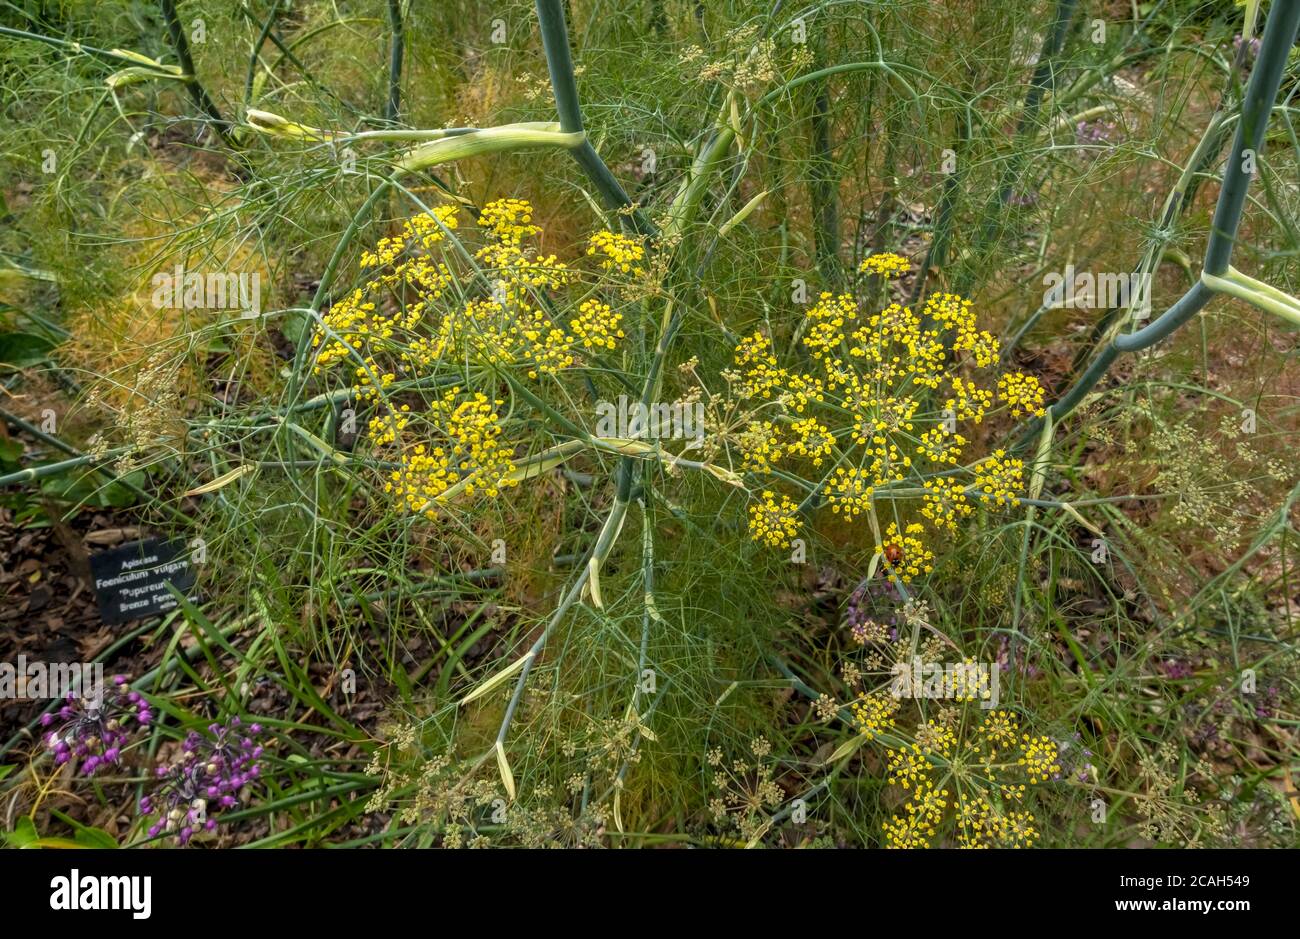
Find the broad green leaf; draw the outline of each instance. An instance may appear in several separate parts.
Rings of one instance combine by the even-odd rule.
[[[40,363],[48,358],[48,354],[53,347],[53,342],[46,337],[31,333],[9,332],[0,334],[0,364],[16,367],[26,367]]]
[[[29,816],[22,816],[17,821],[13,830],[4,833],[4,839],[9,846],[19,848],[27,846],[35,842],[39,836],[35,824]]]

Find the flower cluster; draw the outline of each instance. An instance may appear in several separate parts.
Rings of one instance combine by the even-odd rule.
[[[883,694],[867,694],[863,693],[849,705],[853,723],[859,732],[869,740],[895,726],[895,716],[899,708],[899,699]]]
[[[715,823],[723,827],[732,827],[747,841],[761,837],[771,826],[771,813],[784,801],[784,792],[775,780],[776,766],[768,759],[771,754],[771,743],[762,737],[750,741],[751,756],[727,760],[720,748],[711,748],[706,757],[714,794],[709,803],[710,813]]]
[[[1056,744],[1049,737],[1021,734],[1018,718],[1007,710],[986,711],[977,725],[961,724],[960,732],[933,720],[918,728],[914,742],[886,752],[888,782],[907,795],[900,811],[882,826],[887,846],[898,848],[928,848],[950,816],[954,843],[962,848],[1030,848],[1039,838],[1036,819],[1023,805],[1028,789],[1018,778],[1031,783],[1046,779],[1059,770]]]
[[[1036,819],[1026,804],[1039,784],[1071,775],[1083,783],[1096,778],[1081,734],[1073,734],[1069,754],[1078,754],[1073,763],[1065,757],[1066,745],[1047,735],[1026,730],[1018,713],[997,706],[998,674],[1006,668],[996,661],[978,662],[966,656],[933,624],[934,614],[926,602],[908,598],[897,580],[863,579],[849,596],[843,624],[852,638],[852,651],[838,666],[847,708],[835,705],[836,696],[824,693],[813,702],[814,713],[842,717],[846,727],[882,748],[881,760],[890,789],[901,793],[882,827],[884,844],[893,848],[925,848],[936,844],[966,847],[1030,847],[1040,839]]]
[[[180,759],[170,767],[159,766],[156,770],[158,784],[153,792],[139,800],[140,814],[158,817],[147,830],[151,839],[163,835],[174,837],[179,845],[186,845],[198,831],[216,831],[219,813],[239,807],[242,791],[260,778],[263,747],[258,741],[263,729],[257,722],[244,727],[239,717],[233,717],[227,724],[213,723],[208,726],[210,738],[191,731],[185,738]]]
[[[780,73],[775,41],[770,37],[761,36],[758,26],[746,25],[730,30],[723,36],[717,58],[710,58],[710,54],[697,45],[689,46],[678,60],[678,73],[684,78],[708,83],[719,82],[741,93],[751,92],[770,84]],[[796,71],[808,64],[807,56],[792,56],[791,61]]]
[[[909,523],[901,532],[897,523],[891,521],[884,536],[882,545],[876,551],[888,565],[893,574],[905,583],[924,573],[929,574],[933,569],[934,554],[926,547],[919,537],[924,531],[924,527],[918,523]]]
[[[870,255],[862,261],[859,267],[859,272],[872,274],[887,278],[896,278],[910,270],[910,264],[906,258],[892,252],[883,252]]]
[[[612,350],[616,347],[616,340],[625,338],[624,333],[620,326],[622,319],[622,314],[615,311],[607,304],[597,300],[586,300],[580,305],[578,316],[568,322],[573,335],[584,348]]]
[[[764,491],[761,502],[750,507],[749,529],[754,539],[775,548],[788,547],[798,530],[798,523],[795,514],[798,506],[785,494],[778,496],[770,491]]]
[[[825,489],[825,494],[833,512],[840,513],[850,519],[868,510],[871,506],[871,500],[874,489],[873,476],[866,470],[855,467],[837,467]]]
[[[314,370],[318,373],[343,360],[353,360],[361,397],[375,397],[378,386],[389,384],[395,376],[378,364],[374,355],[410,333],[431,305],[442,297],[453,278],[447,265],[434,260],[428,253],[445,238],[445,231],[458,227],[455,207],[447,206],[406,220],[399,236],[381,238],[373,251],[364,252],[359,266],[372,274],[366,283],[330,306],[311,342],[318,351]],[[411,299],[391,307],[376,300],[389,297]]]
[[[1019,505],[1017,493],[1023,489],[1023,461],[1008,457],[1003,449],[999,449],[975,466],[975,486],[981,501],[987,503]]]
[[[1046,781],[1059,772],[1061,768],[1058,761],[1059,751],[1054,741],[1044,736],[1031,737],[1027,733],[1022,735],[1023,753],[1018,762],[1025,770],[1030,783]]]
[[[69,691],[57,712],[41,715],[41,726],[48,728],[61,721],[57,729],[49,731],[44,737],[47,748],[52,752],[57,766],[73,762],[77,771],[90,777],[103,767],[120,764],[122,750],[133,729],[147,727],[153,719],[152,709],[140,693],[129,689],[125,676],[117,675],[112,678],[112,688],[107,694],[94,696],[86,700]]]
[[[770,421],[751,420],[741,433],[736,436],[736,442],[741,452],[743,465],[747,469],[758,471],[769,471],[773,463],[780,459],[783,452],[783,446],[778,428]]]
[[[1000,377],[998,385],[999,397],[1011,407],[1013,416],[1018,417],[1023,413],[1041,417],[1045,416],[1044,399],[1044,392],[1037,378],[1020,372],[1011,372]]]
[[[639,265],[645,256],[645,249],[641,241],[627,235],[605,231],[600,231],[591,236],[588,242],[587,255],[599,257],[600,266],[607,271],[616,270],[624,274],[639,276],[645,272]]]
[[[384,490],[394,495],[409,511],[433,516],[432,504],[457,485],[468,495],[480,490],[489,496],[496,496],[503,489],[517,484],[511,474],[515,468],[510,451],[500,440],[502,430],[498,409],[504,402],[500,400],[492,401],[480,392],[462,397],[460,387],[449,390],[431,406],[429,417],[443,441],[442,445],[417,444],[411,451],[403,454],[400,467],[392,472]]]
[[[518,247],[526,237],[531,237],[541,233],[541,227],[532,224],[533,208],[526,200],[511,198],[503,198],[489,203],[482,209],[478,220],[479,224],[489,228],[501,243]]]
[[[610,302],[585,290],[563,316],[565,290],[582,276],[554,255],[542,254],[531,242],[543,233],[527,200],[505,197],[485,204],[477,216],[481,242],[472,255],[473,271],[459,272],[466,250],[447,251],[462,225],[459,206],[440,206],[405,221],[396,236],[382,238],[359,261],[366,282],[331,305],[312,338],[316,374],[344,364],[354,400],[374,405],[364,431],[371,448],[390,450],[397,468],[389,472],[385,488],[403,511],[434,516],[433,504],[454,494],[495,496],[514,483],[513,447],[503,441],[502,401],[489,391],[450,390],[421,410],[408,399],[412,381],[454,366],[465,370],[515,368],[534,381],[586,364],[585,358],[612,352],[625,337],[622,313]],[[641,275],[647,248],[641,240],[604,230],[593,235],[586,246],[600,273]]]
[[[1043,415],[1044,391],[1034,377],[1018,372],[1003,375],[994,388],[982,386],[972,374],[997,365],[1001,351],[997,337],[978,327],[971,301],[952,293],[931,294],[918,311],[894,302],[874,314],[864,311],[853,294],[823,292],[809,308],[795,334],[808,364],[802,369],[782,367],[770,337],[758,330],[741,338],[734,351],[734,367],[724,371],[736,414],[728,441],[738,447],[741,465],[752,473],[805,479],[837,516],[852,522],[866,515],[877,538],[876,551],[892,574],[905,581],[932,571],[934,555],[925,532],[951,537],[974,511],[972,493],[984,504],[1015,505],[1023,485],[1023,464],[1000,451],[985,461],[963,465],[961,457],[970,440],[959,431],[961,423],[980,424],[998,402],[1013,417]],[[908,259],[892,252],[866,257],[859,270],[888,279],[908,271]],[[768,538],[769,527],[750,527],[755,540],[781,547],[784,540]],[[893,523],[887,526],[877,515],[879,502],[886,501]],[[919,517],[910,518],[903,508],[920,494]],[[763,490],[766,503],[775,486]]]

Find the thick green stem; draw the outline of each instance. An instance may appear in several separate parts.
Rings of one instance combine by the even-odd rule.
[[[581,133],[585,130],[579,101],[562,0],[536,0],[536,8],[551,84],[562,131],[569,133]],[[608,208],[615,211],[632,208],[633,202],[588,140],[572,151],[575,160],[594,185]],[[655,234],[655,227],[639,209],[631,213],[632,224],[640,234]]]
[[[1044,41],[1016,129],[1015,138],[1017,142],[1023,141],[1037,123],[1045,92],[1055,84],[1056,58],[1062,49],[1078,0],[1058,0],[1053,25]],[[1009,158],[996,190],[985,209],[984,218],[976,243],[980,248],[990,247],[1001,241],[1004,233],[1002,221],[1006,206],[1012,202],[1016,185],[1024,165],[1024,150],[1016,149]],[[969,272],[958,283],[956,293],[968,294],[974,274]]]
[[[120,51],[102,49],[77,42],[30,32],[9,27],[0,26],[0,35],[34,41],[70,52],[90,55],[105,61],[132,67],[141,67],[144,63],[132,54],[126,54]],[[170,72],[160,71],[160,77],[175,77]]]
[[[1284,75],[1287,58],[1300,30],[1300,3],[1273,3],[1264,31],[1260,50],[1246,93],[1232,150],[1225,167],[1204,264],[1204,272],[1214,278],[1227,274],[1253,172],[1259,165],[1268,122]],[[1137,352],[1165,339],[1203,309],[1216,292],[1200,280],[1157,320],[1137,332],[1124,335],[1113,335],[1074,384],[1051,408],[1053,418],[1057,422],[1070,413],[1102,379],[1121,352]],[[1019,440],[1022,444],[1031,439],[1037,427],[1034,423]],[[1172,198],[1167,206],[1179,201]]]
[[[830,133],[829,92],[826,81],[816,84],[810,123],[811,135],[811,148],[809,172],[809,193],[813,209],[815,248],[818,266],[824,283],[838,285],[842,276],[839,261],[839,230],[838,201],[835,180],[835,165]]]
[[[956,203],[961,191],[966,147],[972,132],[970,117],[968,112],[961,125],[959,140],[953,152],[954,164],[946,177],[936,212],[933,235],[923,264],[917,274],[910,297],[911,306],[918,304],[924,292],[930,271],[940,268],[944,265],[951,236]]]
[[[1227,271],[1252,176],[1262,164],[1262,150],[1271,113],[1300,23],[1300,3],[1292,1],[1272,3],[1262,38],[1260,50],[1247,88],[1229,162],[1225,169],[1219,200],[1216,206],[1204,267],[1210,274],[1221,275]]]
[[[332,285],[343,256],[375,205],[384,197],[392,183],[388,179],[378,185],[356,213],[341,237],[322,275],[309,309],[312,315],[318,314]],[[293,411],[304,383],[303,372],[315,325],[309,322],[304,329],[295,354],[292,373],[288,382],[286,408]]]
[[[32,482],[52,476],[56,476],[68,471],[103,461],[104,458],[87,455],[83,455],[65,460],[17,471],[0,476],[0,487],[16,484],[22,484]]]
[[[1017,138],[1022,137],[1032,129],[1037,122],[1045,92],[1054,85],[1056,65],[1055,60],[1062,48],[1077,5],[1077,0],[1058,0],[1054,21],[1041,49],[1038,64],[1031,81],[1017,129]],[[998,201],[1004,206],[1012,200],[1015,181],[1023,164],[1023,156],[1019,150],[1009,163],[998,190]]]
[[[215,132],[226,146],[234,148],[234,143],[230,136],[232,125],[226,120],[197,77],[187,37],[178,16],[175,0],[160,0],[160,5],[171,43],[185,76],[184,81],[189,92],[196,105],[209,119]]]

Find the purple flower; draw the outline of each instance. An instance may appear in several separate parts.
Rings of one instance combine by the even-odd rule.
[[[52,727],[57,721],[59,726],[45,735],[46,746],[53,754],[57,766],[71,762],[78,767],[77,771],[89,776],[106,766],[116,766],[121,760],[123,746],[127,743],[133,721],[137,728],[147,726],[152,717],[148,704],[138,692],[130,691],[125,676],[116,674],[111,681],[112,688],[105,694],[82,700],[70,692],[57,712],[43,715],[40,722],[43,727]]]
[[[1244,60],[1245,64],[1250,64],[1256,59],[1259,53],[1261,45],[1261,41],[1259,37],[1253,37],[1249,42]],[[1243,37],[1239,34],[1234,37],[1233,44],[1235,53],[1240,55],[1243,42]]]
[[[1086,147],[1099,147],[1116,142],[1121,136],[1117,131],[1117,125],[1113,122],[1101,120],[1094,121],[1079,121],[1076,125],[1076,139],[1079,145]]]
[[[219,824],[213,813],[239,807],[241,791],[261,776],[259,761],[265,749],[256,741],[263,731],[260,724],[243,725],[238,717],[233,717],[226,725],[216,722],[208,726],[209,738],[192,731],[183,740],[181,758],[169,767],[158,767],[156,772],[159,782],[153,793],[141,799],[139,808],[142,815],[158,815],[158,820],[148,828],[150,838],[165,834],[175,837],[178,844],[186,845],[198,830],[214,832]]]
[[[1260,702],[1256,704],[1255,711],[1256,717],[1261,720],[1272,718],[1277,708],[1280,704],[1280,689],[1276,686],[1268,686]]]

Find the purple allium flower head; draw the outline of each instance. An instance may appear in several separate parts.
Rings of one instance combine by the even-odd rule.
[[[46,745],[53,755],[57,766],[73,762],[81,773],[92,775],[103,767],[117,765],[121,759],[123,746],[127,743],[134,722],[137,728],[147,725],[152,716],[147,704],[138,693],[130,691],[124,675],[114,675],[111,688],[89,699],[80,699],[70,692],[57,712],[43,715],[41,722],[43,727],[59,726],[45,735]]]
[[[191,731],[183,740],[181,758],[170,767],[157,767],[159,783],[153,793],[141,800],[139,808],[142,815],[158,815],[158,820],[148,829],[151,838],[162,834],[174,836],[179,845],[186,845],[198,831],[215,832],[219,822],[212,813],[240,807],[240,791],[261,776],[259,761],[265,749],[256,741],[263,730],[258,723],[244,727],[237,716],[224,725],[216,721],[208,726],[210,738]]]

